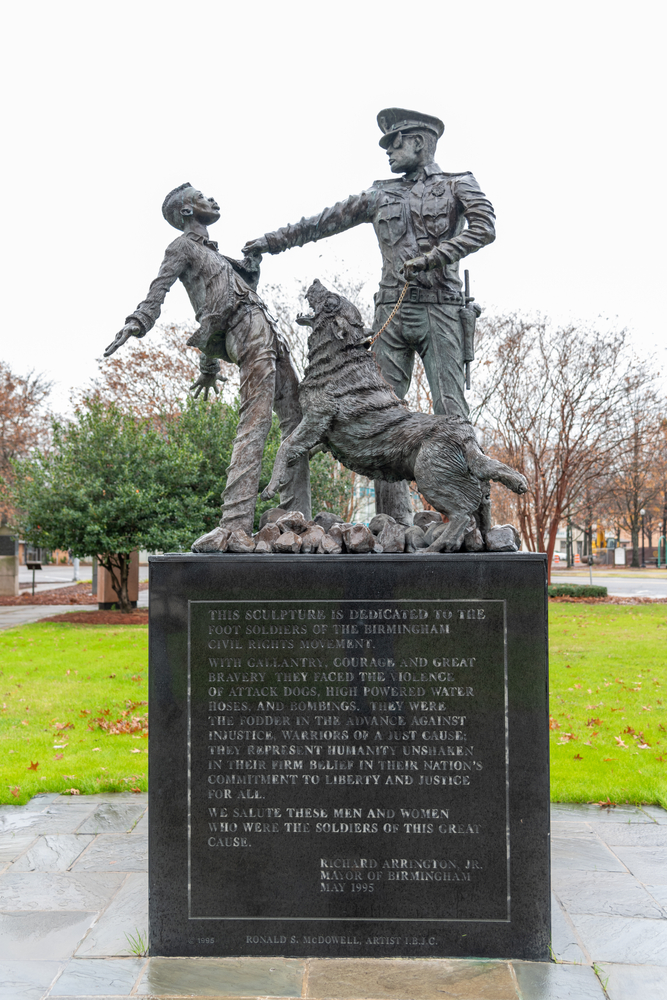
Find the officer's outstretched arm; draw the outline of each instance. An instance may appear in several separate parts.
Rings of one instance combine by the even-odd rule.
[[[371,220],[377,193],[373,187],[357,195],[351,196],[313,217],[301,219],[298,223],[288,225],[259,239],[250,241],[243,249],[243,253],[258,252],[276,254],[288,249],[343,232],[358,225]]]

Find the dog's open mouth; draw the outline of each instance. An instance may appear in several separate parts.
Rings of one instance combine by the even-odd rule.
[[[296,324],[305,326],[312,327],[314,322],[315,318],[314,314],[303,314],[299,313],[296,318]]]

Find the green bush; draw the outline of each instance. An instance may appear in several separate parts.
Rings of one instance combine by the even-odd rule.
[[[548,586],[548,593],[549,597],[563,597],[586,598],[606,597],[608,594],[607,587],[592,585],[556,584]]]

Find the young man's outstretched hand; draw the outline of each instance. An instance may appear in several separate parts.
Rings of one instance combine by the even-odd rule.
[[[108,358],[131,337],[143,337],[145,334],[140,325],[134,321],[130,321],[117,333],[114,340],[104,351],[103,357]]]

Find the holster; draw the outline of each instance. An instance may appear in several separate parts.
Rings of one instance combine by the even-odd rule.
[[[463,358],[464,362],[471,362],[475,359],[474,346],[474,339],[477,315],[477,311],[471,306],[467,306],[459,310],[460,319],[463,331]]]

